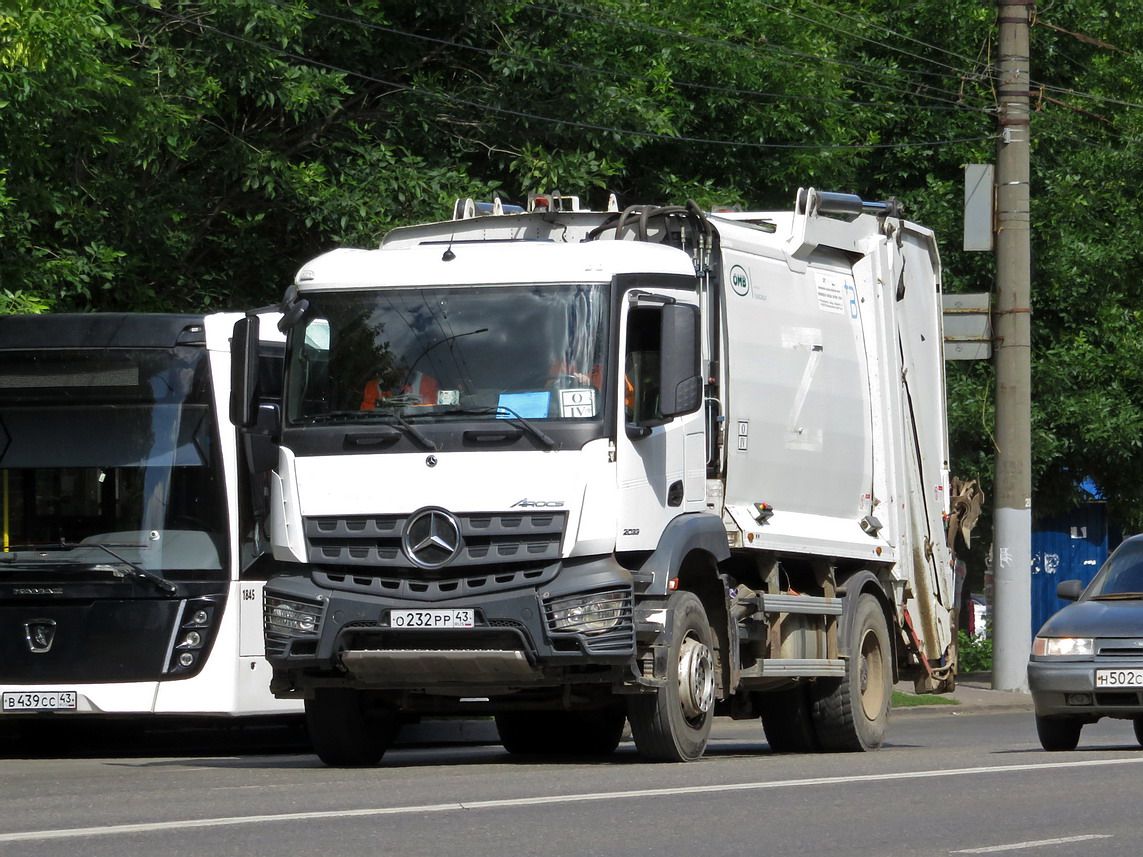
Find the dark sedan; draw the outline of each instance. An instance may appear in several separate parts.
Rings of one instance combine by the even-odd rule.
[[[1028,669],[1029,683],[1035,707],[1037,731],[1043,748],[1052,751],[1076,749],[1083,725],[1107,717],[1132,720],[1136,737],[1143,745],[1143,534],[1125,540],[1113,553],[1085,589],[1079,580],[1064,580],[1057,585],[1057,596],[1076,603],[1064,607],[1045,623],[1034,640]]]

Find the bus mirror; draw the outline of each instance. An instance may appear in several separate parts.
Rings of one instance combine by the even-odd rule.
[[[698,307],[677,303],[663,306],[661,336],[661,412],[664,419],[694,412],[701,406],[703,389],[700,361],[699,317]]]
[[[231,422],[238,428],[249,428],[255,424],[257,417],[256,408],[258,372],[259,320],[258,316],[245,316],[236,322],[233,331],[231,343],[231,371],[230,414]]]

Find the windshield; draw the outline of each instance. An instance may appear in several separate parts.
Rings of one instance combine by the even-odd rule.
[[[469,417],[558,421],[588,421],[602,418],[608,325],[607,285],[541,285],[419,288],[307,294],[312,312],[291,334],[287,394],[287,419],[294,425],[346,421]]]
[[[1143,541],[1129,541],[1120,546],[1104,564],[1089,586],[1084,597],[1090,599],[1143,598]]]
[[[116,565],[126,562],[157,573],[173,570],[219,570],[224,567],[225,505],[205,350],[183,345],[174,349],[0,352],[0,493],[2,497],[3,550],[9,562]]]

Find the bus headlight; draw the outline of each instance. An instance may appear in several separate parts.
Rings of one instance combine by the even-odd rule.
[[[205,652],[209,649],[216,629],[214,620],[222,614],[221,606],[212,598],[189,599],[184,605],[170,645],[170,653],[165,670],[166,675],[185,677],[200,669],[205,657]]]

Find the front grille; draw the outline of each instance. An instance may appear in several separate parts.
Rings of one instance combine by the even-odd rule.
[[[1097,657],[1123,659],[1134,659],[1143,660],[1143,639],[1114,639],[1100,640],[1096,639],[1096,646]]]
[[[343,573],[340,569],[320,568],[313,570],[313,581],[321,587],[426,602],[480,595],[532,586],[541,586],[555,578],[560,569],[558,562],[545,565],[499,568],[474,574],[472,566],[448,567],[448,573],[468,572],[468,576],[441,577],[441,571],[429,571],[417,568],[396,572],[401,576],[372,574],[370,569],[357,569]]]
[[[1095,701],[1097,705],[1104,707],[1125,707],[1136,708],[1140,706],[1140,693],[1132,691],[1117,691],[1115,692],[1097,692],[1095,695]]]
[[[504,621],[461,631],[445,632],[430,630],[393,630],[381,625],[368,626],[363,622],[348,627],[340,642],[343,649],[365,651],[435,650],[445,652],[453,650],[514,649],[529,652],[534,659],[534,647],[524,625],[514,622]]]
[[[457,515],[462,543],[460,553],[447,564],[448,568],[522,563],[543,564],[559,559],[568,513],[543,511],[520,513],[482,513]],[[311,517],[303,520],[309,562],[320,565],[352,566],[358,569],[415,570],[420,577],[425,571],[409,559],[402,549],[401,541],[408,515],[389,516]]]

